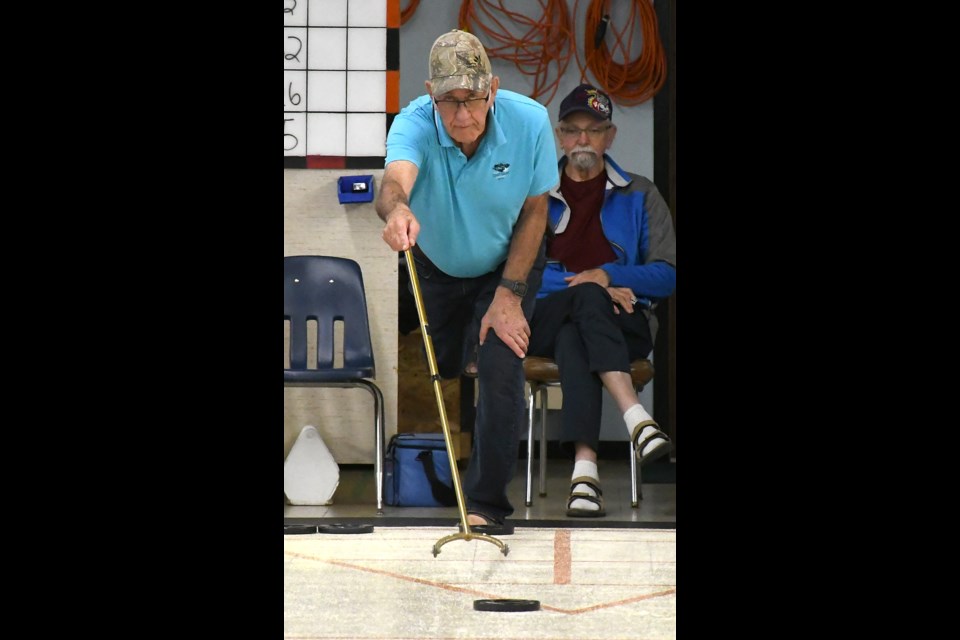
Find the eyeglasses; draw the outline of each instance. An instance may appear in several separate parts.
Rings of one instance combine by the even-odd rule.
[[[583,129],[575,127],[565,126],[557,128],[561,136],[562,137],[568,139],[578,139],[582,133],[586,133],[590,139],[599,139],[610,129],[612,125],[607,125],[602,127],[594,127]]]
[[[489,99],[490,95],[489,92],[486,96],[478,98],[471,98],[463,100],[447,99],[434,99],[434,102],[439,110],[447,114],[455,114],[459,109],[461,104],[469,111],[479,111]]]

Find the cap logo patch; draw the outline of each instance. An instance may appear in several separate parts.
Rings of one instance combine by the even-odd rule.
[[[478,69],[480,66],[480,60],[478,55],[472,51],[457,51],[456,54],[462,65],[470,69]]]
[[[592,89],[586,91],[588,97],[587,102],[588,106],[605,117],[610,116],[610,107],[609,103],[605,97],[598,94],[597,90]]]

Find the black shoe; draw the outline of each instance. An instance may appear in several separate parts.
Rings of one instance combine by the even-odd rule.
[[[502,522],[480,513],[476,512],[468,512],[468,515],[475,515],[484,519],[487,524],[482,524],[470,525],[470,529],[472,533],[480,533],[494,536],[499,535],[510,535],[514,533],[514,525],[509,523]],[[459,521],[458,528],[462,534],[463,531],[463,523]]]

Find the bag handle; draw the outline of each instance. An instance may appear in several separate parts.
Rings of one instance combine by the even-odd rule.
[[[422,463],[425,474],[430,484],[431,492],[435,500],[444,506],[453,506],[457,504],[456,496],[452,487],[445,485],[439,481],[433,461],[431,450],[423,450],[417,455],[416,460]]]

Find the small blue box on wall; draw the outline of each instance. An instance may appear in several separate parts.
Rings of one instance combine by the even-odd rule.
[[[340,203],[373,202],[373,175],[360,175],[358,176],[341,176],[338,180],[338,197]]]

